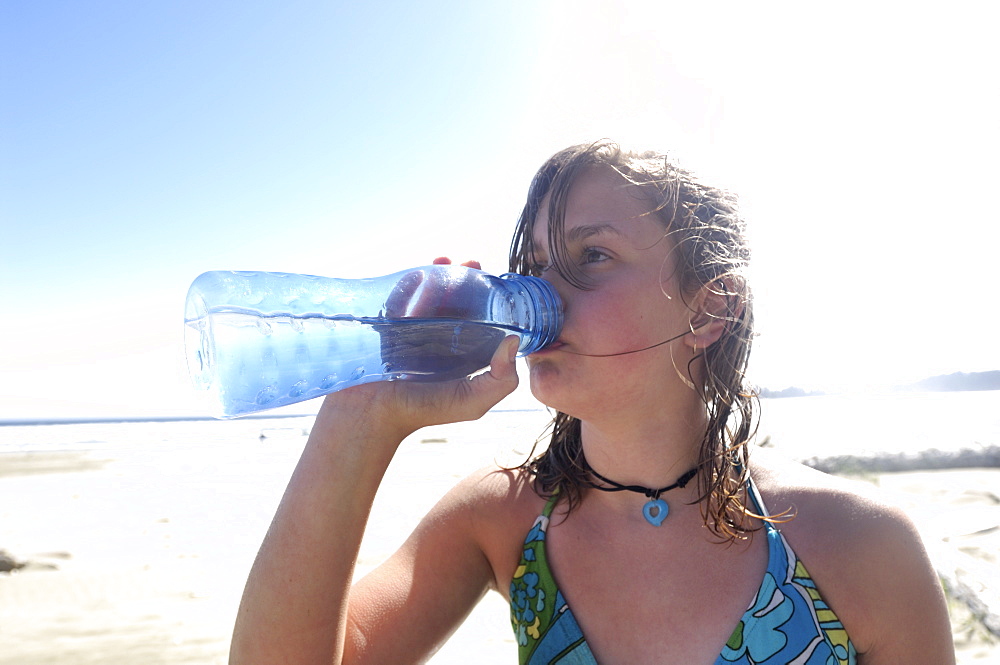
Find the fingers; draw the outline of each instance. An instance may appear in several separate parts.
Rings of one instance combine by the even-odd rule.
[[[395,286],[386,301],[386,315],[391,318],[430,316],[462,318],[468,313],[471,295],[478,279],[472,278],[455,280],[418,270],[413,270],[402,277]],[[460,265],[471,269],[481,270],[481,264],[475,260],[468,260]],[[438,257],[433,260],[433,265],[452,265],[450,257]],[[419,289],[420,295],[419,300],[413,301]],[[425,279],[429,279],[428,284],[420,288]]]
[[[405,274],[395,285],[386,300],[385,307],[386,316],[390,318],[401,318],[406,316],[412,299],[423,281],[423,272],[416,270]]]
[[[482,273],[473,271],[479,264],[475,261],[469,261],[462,265],[471,270],[463,270],[457,267],[447,272],[428,270],[424,271],[422,287],[418,290],[407,291],[412,301],[407,308],[407,316],[462,319],[476,316],[483,305],[485,296],[484,290],[489,288]],[[451,265],[448,257],[438,257],[435,261],[435,266]]]
[[[324,407],[346,409],[353,413],[362,412],[366,415],[359,426],[376,433],[385,431],[400,432],[399,440],[422,427],[478,419],[518,387],[515,359],[519,343],[518,336],[511,335],[504,338],[490,360],[490,369],[471,378],[466,377],[442,382],[413,382],[407,381],[375,382],[352,387],[327,396]]]
[[[482,269],[479,261],[475,260],[468,260],[461,263],[462,266],[472,268],[478,270]],[[435,265],[450,265],[452,262],[449,257],[437,257],[431,262]]]

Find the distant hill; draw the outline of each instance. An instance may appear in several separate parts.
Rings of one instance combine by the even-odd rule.
[[[903,390],[936,392],[953,391],[975,391],[1000,390],[1000,370],[993,371],[967,373],[959,372],[946,375],[941,375],[927,378],[900,388]]]
[[[778,390],[774,390],[762,387],[758,389],[760,398],[780,398],[799,397],[816,396],[826,394],[820,391],[808,391],[798,387],[793,386]]]
[[[896,386],[894,390],[902,392],[938,392],[961,391],[979,391],[1000,390],[1000,370],[965,373],[959,372],[926,378],[910,384]],[[803,397],[825,395],[823,391],[808,391],[798,387],[793,386],[778,390],[760,387],[758,391],[761,398],[778,398]]]

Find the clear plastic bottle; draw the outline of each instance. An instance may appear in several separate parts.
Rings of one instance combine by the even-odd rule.
[[[487,366],[498,345],[509,333],[520,336],[519,354],[527,355],[556,340],[562,325],[562,303],[548,281],[510,273],[499,277],[461,266],[433,265],[368,279],[341,279],[284,273],[215,271],[204,273],[193,282],[188,293],[185,316],[187,365],[197,387],[210,392],[221,406],[220,417],[235,417],[311,399],[357,384],[383,380],[440,381],[463,377]]]

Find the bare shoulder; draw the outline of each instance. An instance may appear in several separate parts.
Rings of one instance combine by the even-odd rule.
[[[786,525],[788,531],[809,531],[812,537],[819,538],[825,533],[829,539],[838,539],[857,532],[858,527],[895,525],[913,527],[904,512],[887,500],[877,487],[869,483],[832,475],[812,469],[772,451],[759,449],[754,451],[751,467],[753,479],[760,490],[772,515],[787,512],[791,518]]]
[[[468,511],[470,516],[478,520],[494,519],[504,523],[512,517],[516,522],[520,512],[526,517],[537,510],[542,500],[534,491],[531,478],[526,470],[519,468],[510,469],[492,465],[477,470],[459,482],[444,499],[463,510]]]
[[[750,470],[771,515],[788,510],[788,520],[778,527],[814,580],[821,593],[845,625],[865,663],[897,662],[948,663],[953,656],[950,627],[941,587],[917,529],[904,511],[889,501],[870,483],[850,480],[810,469],[769,451],[755,450]]]
[[[919,533],[905,512],[887,500],[876,487],[868,483],[831,475],[809,468],[771,452],[754,450],[754,461],[751,465],[753,479],[761,493],[768,511],[773,515],[785,514],[778,526],[798,556],[814,575],[864,581],[879,569],[883,562],[915,550],[923,551]]]
[[[424,520],[427,527],[441,520],[461,520],[489,563],[493,571],[495,588],[503,594],[506,590],[522,550],[523,540],[543,507],[544,501],[534,490],[531,476],[522,468],[509,469],[496,466],[489,466],[480,469],[460,481],[441,501]]]

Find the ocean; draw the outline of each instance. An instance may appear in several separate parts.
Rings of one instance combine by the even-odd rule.
[[[950,450],[987,445],[1000,445],[1000,391],[858,394],[827,395],[761,400],[761,416],[758,440],[769,439],[768,443],[797,459],[835,455],[881,452],[915,452],[928,449]],[[208,456],[219,454],[234,461],[250,461],[246,446],[267,441],[293,447],[302,444],[312,425],[313,415],[271,417],[263,416],[231,420],[179,420],[71,422],[0,423],[0,453],[48,451],[118,454],[139,451],[170,450]],[[430,428],[413,435],[418,439],[439,439],[444,428],[452,430],[452,438],[478,442],[477,449],[506,449],[515,454],[528,451],[549,418],[544,409],[493,410],[480,421]]]

